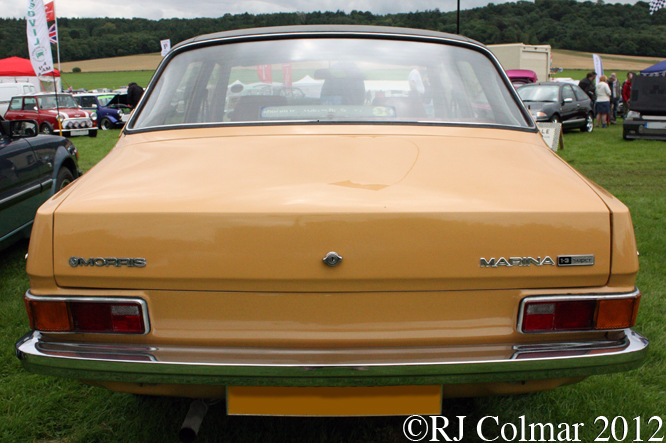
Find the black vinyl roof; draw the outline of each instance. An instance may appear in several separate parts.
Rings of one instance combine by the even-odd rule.
[[[409,28],[370,26],[342,25],[308,25],[306,26],[286,26],[242,29],[215,33],[198,36],[184,41],[174,46],[174,49],[187,44],[227,38],[240,37],[248,37],[275,34],[292,34],[296,35],[321,34],[331,34],[360,33],[367,34],[404,35],[414,37],[426,37],[445,39],[476,44],[481,44],[474,40],[458,35],[426,30]]]

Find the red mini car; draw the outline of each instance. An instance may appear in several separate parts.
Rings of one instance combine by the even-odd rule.
[[[44,134],[53,134],[62,128],[62,135],[69,136],[87,135],[91,137],[97,137],[97,113],[81,109],[70,94],[38,93],[13,97],[10,103],[9,108],[5,115],[5,120],[21,120],[30,119],[38,122],[40,132]]]

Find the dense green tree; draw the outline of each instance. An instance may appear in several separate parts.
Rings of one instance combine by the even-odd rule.
[[[634,5],[605,3],[597,0],[581,2],[574,0],[537,0],[506,3],[461,11],[461,34],[486,44],[507,43],[550,44],[553,48],[595,52],[666,57],[666,8],[650,16],[648,2],[640,1]],[[58,18],[61,61],[70,61],[159,52],[159,40],[171,38],[172,44],[203,34],[243,28],[310,24],[335,24],[393,26],[426,29],[452,33],[456,32],[456,11],[444,12],[437,9],[396,14],[376,15],[366,11],[328,11],[264,14],[226,14],[217,18],[180,19],[175,18],[158,20],[109,18]],[[26,24],[23,19],[0,19],[0,58],[14,56],[27,57]]]

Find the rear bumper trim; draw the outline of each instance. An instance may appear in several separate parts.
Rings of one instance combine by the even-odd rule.
[[[84,344],[47,341],[39,332],[28,333],[16,343],[16,354],[27,371],[36,373],[81,379],[141,383],[160,383],[265,386],[359,386],[503,382],[578,377],[629,370],[639,367],[647,354],[648,340],[629,328],[609,339],[585,342],[566,342],[535,344],[505,344],[456,347],[338,349],[196,348],[116,344]]]

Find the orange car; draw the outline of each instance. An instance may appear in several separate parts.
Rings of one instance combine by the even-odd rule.
[[[332,415],[437,414],[443,397],[522,393],[554,388],[597,374],[638,368],[647,354],[648,340],[630,329],[635,324],[640,295],[634,284],[639,262],[629,211],[619,200],[583,177],[548,148],[496,59],[483,45],[466,38],[428,31],[374,27],[319,26],[253,29],[201,36],[179,44],[163,61],[115,147],[96,167],[40,207],[34,224],[27,265],[31,288],[24,297],[32,331],[17,342],[17,355],[29,372],[76,378],[88,384],[130,393],[227,399],[229,414]]]

